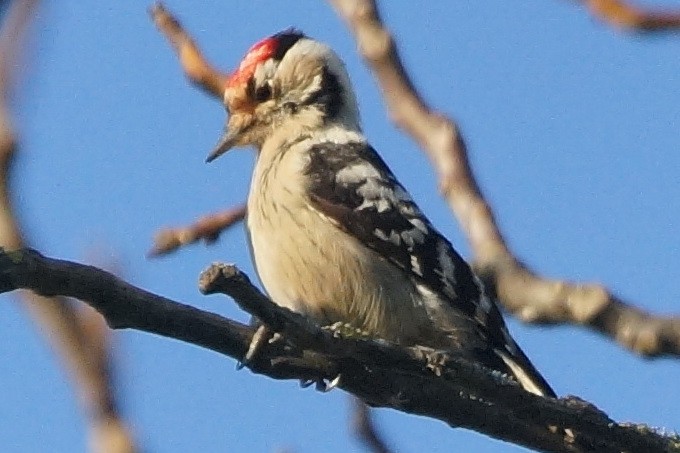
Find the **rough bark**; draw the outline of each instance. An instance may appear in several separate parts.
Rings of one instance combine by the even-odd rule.
[[[254,287],[246,276],[232,265],[214,264],[201,275],[199,286],[204,294],[221,293],[230,295],[245,310],[261,319],[272,330],[284,337],[272,343],[266,341],[246,366],[256,373],[279,379],[297,379],[316,382],[318,388],[326,390],[329,382],[340,376],[336,385],[373,406],[387,407],[444,421],[453,427],[461,427],[541,451],[572,452],[595,450],[602,452],[636,451],[655,452],[680,451],[680,440],[662,436],[643,425],[629,425],[616,423],[592,405],[575,397],[558,400],[540,397],[527,392],[504,376],[475,364],[422,347],[402,348],[380,341],[339,337],[335,332],[320,328],[301,316],[276,305]],[[238,360],[244,358],[256,328],[161,297],[133,286],[104,271],[91,266],[47,258],[30,249],[0,253],[0,292],[24,288],[49,297],[60,295],[80,299],[101,313],[113,329],[127,328],[158,334],[210,349]],[[576,436],[576,443],[562,434],[569,428]]]

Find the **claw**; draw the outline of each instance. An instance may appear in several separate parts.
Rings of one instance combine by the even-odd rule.
[[[322,327],[323,330],[326,330],[333,334],[334,337],[345,338],[368,339],[372,338],[371,334],[367,332],[348,323],[340,322],[335,322],[334,324],[328,325]]]
[[[316,386],[316,390],[325,393],[329,392],[338,386],[341,378],[341,374],[338,374],[335,378],[327,383],[322,379],[315,381]]]
[[[307,388],[316,383],[316,381],[312,380],[300,380],[300,386],[303,388]]]
[[[269,342],[272,337],[271,331],[263,324],[258,327],[253,336],[247,351],[242,360],[237,363],[236,369],[240,370],[250,363],[265,342]]]
[[[341,374],[338,374],[335,378],[326,385],[325,392],[328,392],[332,390],[338,386],[340,382],[341,378]]]
[[[269,344],[273,344],[282,339],[283,339],[283,337],[280,333],[276,332],[271,335],[268,341]]]

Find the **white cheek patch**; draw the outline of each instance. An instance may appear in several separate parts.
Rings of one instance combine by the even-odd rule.
[[[318,75],[315,75],[310,84],[305,90],[305,93],[309,93],[309,94],[303,97],[303,101],[307,100],[311,95],[311,93],[313,93],[321,89],[321,85],[323,80],[321,74],[316,74]]]
[[[343,103],[345,106],[343,118],[345,125],[359,130],[359,113],[358,106],[347,71],[344,64],[334,51],[326,45],[310,39],[301,39],[286,53],[279,66],[280,73],[291,74],[299,74],[310,73],[299,66],[304,62],[316,62],[316,65],[322,64],[326,66],[330,72],[337,77],[343,92]],[[318,86],[319,82],[314,80],[310,83]],[[300,86],[303,82],[301,81],[295,85]]]

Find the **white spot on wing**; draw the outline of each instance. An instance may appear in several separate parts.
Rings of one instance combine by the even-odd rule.
[[[424,222],[421,219],[417,218],[411,218],[413,219],[409,219],[411,224],[412,224],[421,232],[425,234],[429,233],[428,232],[428,229]]]
[[[422,277],[422,271],[421,267],[420,262],[417,256],[413,255],[411,255],[411,268],[413,272]]]
[[[518,353],[517,347],[515,342],[514,340],[505,326],[502,326],[500,329],[502,333],[505,343],[505,348],[513,355],[517,355]]]
[[[479,304],[486,314],[490,314],[492,310],[493,305],[489,297],[486,295],[484,287],[481,281],[477,275],[473,275],[474,281],[479,291],[480,295]]]
[[[413,202],[407,201],[405,201],[400,204],[400,210],[402,214],[412,217],[418,217],[422,216],[422,213]]]
[[[437,261],[438,267],[433,270],[441,279],[443,286],[443,290],[446,295],[450,297],[455,297],[455,292],[453,285],[455,282],[454,274],[455,268],[453,261],[449,253],[448,247],[444,241],[440,241],[437,246],[437,253],[438,251]]]
[[[416,283],[416,289],[421,297],[420,299],[425,306],[431,313],[435,313],[442,308],[442,302],[440,297],[433,291],[428,287],[421,283]]]
[[[359,186],[356,190],[359,195],[364,199],[361,205],[357,207],[357,210],[365,209],[370,207],[374,207],[380,213],[384,212],[393,208],[394,204],[394,199],[392,190],[379,183],[379,179],[373,178],[368,178],[365,183]]]
[[[495,348],[494,351],[504,362],[512,372],[516,379],[525,390],[540,396],[545,396],[546,392],[538,385],[534,381],[524,369],[511,357],[503,351]]]
[[[484,294],[482,294],[482,295],[479,302],[482,309],[488,314],[490,313],[492,308],[492,304],[489,298]]]
[[[424,242],[425,237],[423,233],[418,229],[411,229],[409,233],[415,242],[422,243]]]
[[[396,185],[394,190],[394,194],[397,199],[401,201],[409,202],[413,201],[411,197],[403,188],[398,185]]]
[[[435,270],[441,277],[449,281],[454,281],[454,272],[455,268],[447,247],[445,241],[440,241],[437,246],[438,255],[437,258],[439,266],[439,269]]]
[[[388,241],[388,238],[386,234],[381,230],[377,228],[373,230],[373,232],[375,236],[384,241]]]
[[[363,162],[342,168],[336,175],[336,180],[337,182],[349,184],[356,183],[372,178],[380,178],[380,173],[370,164]]]
[[[401,242],[400,236],[395,230],[390,231],[389,237],[383,230],[377,228],[372,232],[375,236],[384,241],[393,243],[395,245],[399,246]]]
[[[391,242],[396,245],[399,246],[401,242],[401,240],[400,236],[396,231],[392,230],[390,233],[390,239],[389,237],[390,242]]]

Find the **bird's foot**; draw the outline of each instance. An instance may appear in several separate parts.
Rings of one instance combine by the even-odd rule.
[[[338,386],[341,380],[341,374],[338,374],[336,377],[329,381],[325,379],[311,380],[300,380],[300,386],[304,388],[309,387],[314,384],[317,391],[324,392],[324,393],[329,392]]]
[[[239,370],[251,363],[253,359],[261,349],[265,343],[271,344],[281,339],[283,337],[278,333],[272,332],[265,324],[259,325],[252,338],[247,351],[243,357],[237,364],[237,370]]]
[[[321,328],[332,333],[334,337],[341,338],[368,339],[373,337],[370,333],[366,331],[356,327],[348,323],[342,322],[337,322],[330,325],[324,326]]]
[[[450,359],[450,351],[433,349],[426,347],[417,347],[423,355],[426,361],[426,368],[430,370],[437,376],[441,376],[444,368]]]

